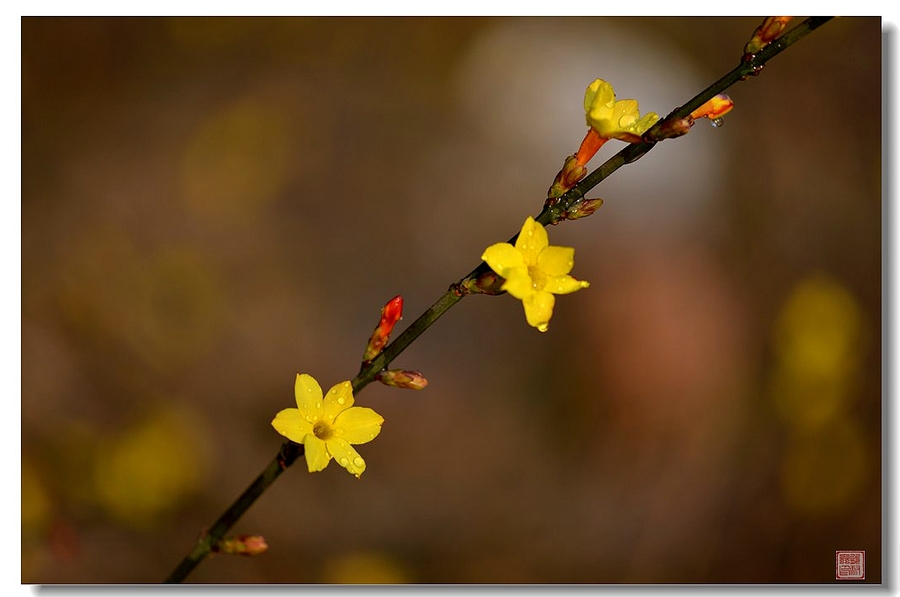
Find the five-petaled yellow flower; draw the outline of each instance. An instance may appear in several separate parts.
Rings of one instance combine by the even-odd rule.
[[[298,408],[290,408],[280,411],[271,422],[276,431],[290,440],[303,445],[309,472],[322,471],[332,458],[358,478],[366,468],[365,461],[350,444],[364,444],[375,438],[380,432],[384,418],[372,409],[354,406],[352,387],[349,381],[342,382],[332,387],[324,397],[321,387],[314,378],[306,374],[298,374],[295,383],[295,395]]]
[[[542,332],[547,331],[555,301],[554,294],[568,294],[589,286],[588,282],[578,280],[568,275],[574,264],[574,248],[558,246],[549,246],[547,231],[529,215],[523,226],[514,246],[508,243],[497,243],[487,248],[481,257],[497,274],[505,279],[501,288],[517,299],[522,300],[527,322]]]
[[[659,120],[659,116],[652,112],[640,117],[637,100],[629,99],[616,101],[613,86],[601,79],[595,79],[585,91],[584,104],[587,125],[594,129],[601,138],[610,139],[614,138],[631,143],[639,142],[641,135]]]

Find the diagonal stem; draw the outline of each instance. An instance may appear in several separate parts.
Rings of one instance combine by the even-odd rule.
[[[654,132],[659,131],[666,120],[684,118],[711,98],[738,82],[757,75],[768,61],[834,17],[810,17],[768,45],[755,55],[746,55],[738,66],[681,106],[674,110],[645,134],[642,142],[628,145],[590,173],[580,182],[550,205],[546,204],[535,220],[545,226],[559,220],[563,212],[583,200],[585,194],[621,167],[640,159],[655,146]],[[228,531],[266,489],[298,458],[303,455],[303,446],[289,441],[282,446],[278,455],[257,478],[198,540],[197,544],[168,577],[166,583],[181,583],[187,576],[216,546]],[[490,271],[488,265],[482,262],[459,282],[455,284],[410,325],[376,357],[364,365],[351,383],[355,395],[374,380],[377,373],[384,369],[429,327],[468,293],[463,287],[464,281],[473,280]],[[509,242],[513,243],[518,235],[514,235]]]

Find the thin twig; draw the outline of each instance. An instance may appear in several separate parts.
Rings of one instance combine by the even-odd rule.
[[[545,226],[558,220],[563,212],[583,200],[585,194],[621,167],[640,159],[655,146],[654,135],[666,120],[684,118],[711,98],[738,82],[759,74],[763,67],[769,60],[834,17],[810,17],[768,45],[755,55],[745,56],[737,67],[668,115],[645,134],[643,142],[630,144],[590,173],[581,181],[552,204],[546,204],[535,220]],[[282,446],[278,455],[257,478],[198,540],[197,544],[168,577],[166,583],[180,583],[213,549],[228,531],[266,489],[277,479],[279,475],[303,454],[303,446],[289,441]],[[376,357],[364,365],[351,383],[355,395],[367,385],[430,326],[468,293],[463,284],[489,272],[489,267],[483,262],[453,286],[410,325]],[[509,241],[515,242],[516,234]]]

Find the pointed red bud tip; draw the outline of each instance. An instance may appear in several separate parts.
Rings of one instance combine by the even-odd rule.
[[[406,370],[383,370],[376,375],[377,380],[386,385],[399,388],[419,390],[425,388],[428,384],[427,379],[420,373],[416,371]]]
[[[391,332],[395,324],[402,318],[403,300],[401,295],[398,295],[389,300],[382,309],[379,327],[385,329],[387,334]]]
[[[691,113],[690,117],[693,119],[708,118],[713,121],[722,117],[726,114],[731,111],[734,106],[733,100],[726,94],[718,94],[709,100]]]
[[[221,540],[214,548],[214,552],[237,555],[252,556],[260,555],[266,551],[268,547],[263,536],[247,535],[241,535],[236,537]]]
[[[752,56],[774,40],[783,30],[793,17],[789,16],[773,16],[765,18],[760,26],[756,30],[744,49],[745,56]]]
[[[387,343],[393,329],[396,324],[402,317],[403,300],[401,295],[397,295],[385,304],[381,311],[381,315],[380,320],[373,333],[368,343],[363,357],[363,361],[369,361],[379,354]]]

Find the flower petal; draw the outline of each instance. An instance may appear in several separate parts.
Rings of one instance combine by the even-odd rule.
[[[548,245],[548,235],[543,226],[539,224],[529,215],[524,224],[516,241],[515,248],[522,253],[525,264],[529,266],[537,264],[538,256]]]
[[[349,381],[344,381],[334,386],[329,390],[324,399],[324,403],[323,416],[328,422],[332,422],[339,413],[353,406],[354,400],[352,392],[352,386]]]
[[[481,258],[492,268],[492,270],[502,277],[507,277],[509,270],[517,268],[524,268],[525,264],[521,253],[509,243],[496,243],[485,250]]]
[[[525,312],[527,322],[532,326],[543,332],[547,331],[553,308],[555,301],[554,295],[548,292],[542,291],[538,291],[523,300],[523,305]]]
[[[641,135],[654,125],[661,117],[653,111],[644,115],[634,126],[635,132]]]
[[[312,423],[305,419],[298,409],[294,408],[289,408],[278,412],[271,423],[277,432],[288,439],[297,443],[303,443],[305,436],[312,433],[313,427]]]
[[[569,273],[574,265],[574,248],[558,246],[549,246],[542,251],[538,258],[538,268],[544,273],[549,276],[561,276]]]
[[[608,118],[615,98],[615,94],[611,85],[607,82],[601,79],[596,79],[590,84],[586,90],[584,100],[584,107],[587,118],[587,122],[588,126],[592,126],[591,121],[591,115],[595,114],[597,118]]]
[[[339,465],[343,467],[358,478],[364,471],[366,467],[365,461],[353,447],[347,442],[342,439],[336,438],[327,441],[328,450],[338,463]]]
[[[638,101],[631,99],[616,101],[610,120],[613,127],[627,130],[637,122],[639,117]]]
[[[524,267],[512,271],[504,283],[501,288],[517,299],[521,300],[528,296],[534,292],[533,281]]]
[[[326,442],[316,437],[312,434],[309,434],[304,443],[304,451],[309,473],[323,470],[328,464],[331,458],[329,451],[326,446]]]
[[[313,420],[318,419],[321,414],[322,402],[322,389],[316,380],[311,376],[307,374],[298,374],[295,381],[295,398],[301,415],[308,420]]]
[[[614,138],[633,143],[640,142],[642,134],[646,132],[659,118],[658,114],[650,113],[641,118],[638,103],[634,99],[615,100],[615,93],[611,85],[600,79],[596,79],[586,90],[584,104],[587,125],[596,131],[598,135],[604,138]]]
[[[352,407],[340,413],[334,421],[335,432],[337,436],[350,444],[364,444],[375,438],[380,433],[384,418],[372,409],[364,407]]]
[[[575,279],[573,276],[563,275],[565,276],[557,276],[549,277],[544,290],[556,294],[568,294],[590,286],[589,282]]]

